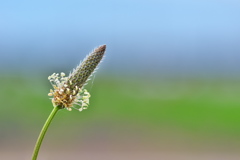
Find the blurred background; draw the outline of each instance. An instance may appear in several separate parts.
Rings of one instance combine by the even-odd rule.
[[[67,1],[61,0],[21,1],[1,1],[0,10],[0,98],[1,105],[0,120],[0,159],[13,160],[25,160],[30,159],[35,142],[42,126],[52,109],[52,105],[47,95],[51,86],[46,78],[54,72],[63,72],[68,73],[95,47],[104,44],[108,45],[106,56],[98,71],[86,87],[92,95],[89,109],[82,112],[62,110],[58,113],[48,131],[39,154],[39,160],[75,159],[96,160],[118,160],[122,159],[151,160],[161,159],[168,160],[234,160],[240,158],[240,78],[239,74],[240,44],[240,1],[234,0],[128,0],[115,1],[105,0],[99,1],[93,0],[85,1],[71,0]]]

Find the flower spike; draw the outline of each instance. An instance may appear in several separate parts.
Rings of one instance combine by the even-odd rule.
[[[74,69],[72,73],[70,73],[68,77],[65,77],[65,73],[61,72],[63,73],[58,74],[54,73],[50,76],[48,78],[54,89],[54,90],[51,89],[49,94],[47,95],[49,96],[53,96],[52,101],[54,107],[66,108],[67,110],[71,111],[74,104],[81,107],[77,110],[81,111],[88,108],[90,95],[87,90],[83,88],[86,83],[89,79],[89,78],[96,69],[98,65],[101,61],[104,55],[106,49],[106,45],[102,45],[95,49]]]

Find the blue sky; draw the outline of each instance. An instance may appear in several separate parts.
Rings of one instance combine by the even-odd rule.
[[[113,70],[125,72],[157,71],[161,72],[178,73],[219,73],[225,72],[234,74],[239,73],[240,43],[240,1],[236,0],[151,0],[147,1],[135,0],[109,1],[111,0],[100,1],[94,0],[84,1],[74,0],[62,1],[58,0],[24,1],[10,0],[1,2],[0,9],[0,62],[1,72],[7,69],[18,70],[33,70],[37,67],[44,71],[48,68],[58,68],[59,65],[66,70],[77,65],[84,56],[95,47],[102,44],[107,44],[108,48],[108,54],[105,60],[105,68],[110,68]]]

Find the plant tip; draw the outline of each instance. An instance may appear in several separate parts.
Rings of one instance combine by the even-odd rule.
[[[60,75],[58,73],[54,73],[50,76],[48,78],[53,87],[54,90],[51,89],[49,94],[47,95],[49,96],[53,96],[52,100],[53,106],[57,106],[62,109],[62,108],[66,108],[67,110],[71,111],[73,106],[78,106],[77,110],[81,111],[85,109],[86,109],[89,104],[90,93],[85,89],[84,90],[84,86],[96,69],[98,65],[102,60],[105,53],[106,47],[106,45],[101,45],[95,49],[74,69],[72,73],[70,73],[66,78],[65,73],[61,72]]]

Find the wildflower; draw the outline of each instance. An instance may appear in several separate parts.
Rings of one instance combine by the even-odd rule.
[[[84,90],[84,86],[89,79],[89,78],[96,69],[96,68],[101,61],[104,55],[106,49],[106,45],[102,45],[95,49],[74,69],[72,73],[71,72],[67,78],[63,72],[59,74],[58,73],[54,73],[50,76],[48,78],[54,89],[50,89],[50,94],[49,92],[48,96],[53,96],[52,101],[54,107],[66,108],[67,110],[71,111],[73,106],[80,106],[77,108],[80,112],[81,111],[88,108],[89,102],[90,94],[85,88]]]

